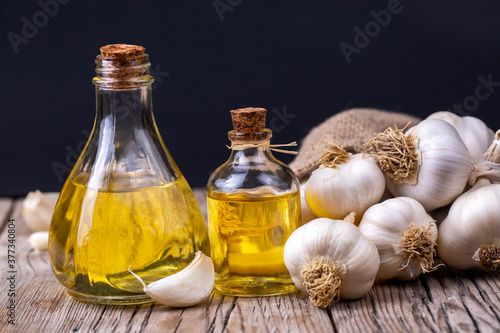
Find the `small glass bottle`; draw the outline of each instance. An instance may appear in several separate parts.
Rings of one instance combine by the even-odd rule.
[[[270,151],[271,130],[265,128],[265,120],[266,110],[262,108],[245,108],[231,111],[234,130],[228,133],[232,143],[230,156],[227,162],[214,171],[208,182],[207,192],[209,231],[212,257],[216,271],[215,289],[222,294],[237,296],[267,296],[283,294],[296,289],[284,263],[283,252],[285,242],[293,231],[299,227],[300,215],[300,183],[288,166],[277,160]]]
[[[149,57],[140,46],[117,44],[103,47],[96,60],[96,76],[93,80],[96,90],[96,117],[92,134],[62,189],[51,221],[49,241],[49,251],[52,268],[59,282],[65,286],[69,294],[77,300],[103,304],[138,304],[152,302],[137,279],[128,271],[129,265],[147,284],[179,271],[193,259],[195,252],[200,251],[210,255],[207,227],[193,193],[165,146],[156,127],[152,111],[151,85],[155,79],[149,74]]]

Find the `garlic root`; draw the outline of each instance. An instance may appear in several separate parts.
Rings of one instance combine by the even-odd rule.
[[[417,183],[418,168],[420,163],[420,156],[417,145],[418,140],[410,136],[405,136],[404,131],[410,123],[403,128],[399,130],[395,124],[394,128],[389,127],[383,133],[379,133],[367,143],[365,145],[367,156],[373,156],[379,164],[381,169],[392,179],[397,183],[404,183],[412,185]]]
[[[401,247],[404,252],[407,253],[408,257],[406,264],[398,270],[406,269],[409,266],[410,262],[418,262],[421,268],[423,273],[427,273],[436,270],[438,266],[433,267],[436,243],[435,230],[436,228],[435,221],[429,223],[428,227],[411,225],[410,229],[406,232],[402,238],[402,242]]]
[[[187,307],[195,305],[203,301],[209,297],[213,289],[215,280],[214,266],[211,258],[198,251],[190,264],[180,271],[164,278],[147,285],[144,282],[139,276],[131,271],[129,266],[129,272],[135,276],[140,281],[144,288],[143,289],[146,294],[154,300],[165,305],[175,307]]]
[[[478,261],[478,265],[482,270],[487,271],[495,271],[500,264],[500,246],[493,244],[483,244],[480,249],[476,252],[473,258]]]
[[[351,155],[339,145],[327,140],[325,140],[328,146],[321,152],[324,152],[319,161],[323,166],[328,167],[335,167],[340,164],[342,164],[348,161]]]
[[[345,268],[335,265],[331,259],[322,257],[318,260],[314,260],[302,269],[301,274],[304,280],[304,285],[311,301],[313,305],[323,308],[327,307],[329,303],[339,301]]]

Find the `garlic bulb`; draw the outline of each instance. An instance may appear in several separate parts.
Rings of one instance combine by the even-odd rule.
[[[48,249],[49,233],[48,231],[41,231],[31,234],[28,240],[31,248],[32,248],[39,251],[46,250]]]
[[[307,182],[300,184],[300,188],[301,208],[301,225],[303,225],[317,218],[313,213],[309,207],[307,203],[305,193]]]
[[[440,224],[437,251],[438,255],[448,267],[459,269],[467,269],[478,268],[485,271],[491,271],[496,269],[500,263],[500,184],[491,184],[487,179],[479,179],[475,186],[455,200],[445,220]]]
[[[326,307],[332,301],[340,298],[353,299],[361,297],[367,293],[373,285],[375,277],[379,267],[379,257],[376,247],[362,235],[357,227],[352,223],[354,219],[351,217],[351,222],[340,220],[333,220],[325,218],[318,218],[296,229],[289,237],[284,248],[284,258],[285,264],[291,275],[294,284],[302,291],[308,293],[311,302],[317,307]]]
[[[460,124],[462,117],[456,114],[449,111],[439,111],[432,114],[427,117],[428,119],[431,118],[440,119],[445,121],[452,125],[455,129],[457,126],[459,122]]]
[[[404,135],[402,130],[395,128],[389,128],[384,132],[379,134],[367,143],[368,151],[378,162],[381,168],[387,175],[387,187],[395,197],[403,196],[415,199],[421,203],[428,212],[450,203],[462,193],[465,187],[472,168],[469,152],[456,130],[446,121],[431,118],[424,120],[410,130]]]
[[[441,111],[430,115],[428,118],[435,118],[444,120],[451,124],[456,129],[462,140],[468,149],[471,157],[471,161],[475,164],[484,162],[484,155],[493,140],[494,133],[484,122],[477,118],[469,116],[461,117],[448,111]]]
[[[162,304],[173,307],[187,307],[195,305],[203,301],[209,297],[213,289],[215,280],[214,266],[211,258],[198,251],[190,264],[180,271],[174,274],[154,282],[146,286],[142,279],[136,274],[131,271],[129,266],[129,271],[140,281],[144,288],[145,293],[154,300]]]
[[[403,197],[399,197],[384,201],[369,208],[365,213],[359,225],[359,231],[377,247],[380,258],[380,267],[376,278],[383,279],[397,278],[401,280],[409,280],[414,279],[422,273],[434,270],[433,266],[435,249],[437,238],[437,227],[432,217],[428,215],[422,205],[414,199]]]
[[[33,192],[29,192],[23,202],[22,211],[22,215],[24,220],[30,229],[35,232],[38,231],[49,231],[52,216],[59,194],[56,192],[43,193],[38,190]]]
[[[322,163],[320,167],[312,173],[307,183],[306,190],[306,199],[309,207],[315,216],[320,217],[325,217],[333,219],[342,219],[351,212],[356,212],[356,223],[358,223],[366,209],[378,202],[384,193],[385,185],[385,180],[384,175],[373,159],[369,158],[363,158],[362,154],[357,154],[353,155],[348,153],[338,145],[328,142],[330,147],[326,149],[326,153],[322,157],[320,161]]]

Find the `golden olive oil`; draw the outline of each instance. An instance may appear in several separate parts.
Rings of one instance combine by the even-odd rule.
[[[242,296],[253,296],[276,295],[286,293],[295,289],[287,269],[284,264],[283,251],[286,240],[295,229],[299,227],[300,215],[300,196],[298,192],[279,195],[248,196],[248,193],[212,193],[208,195],[208,208],[209,228],[212,258],[214,262],[216,275],[215,289],[224,294]]]
[[[138,303],[151,301],[143,292],[143,286],[129,273],[128,268],[140,275],[146,284],[153,282],[178,271],[187,265],[193,258],[196,251],[200,250],[209,255],[207,234],[204,221],[193,194],[183,176],[179,180],[160,186],[150,186],[134,188],[130,178],[114,179],[107,190],[95,190],[84,186],[70,178],[63,188],[52,220],[50,232],[50,252],[53,269],[59,281],[68,288],[70,295],[84,301],[115,304]],[[136,177],[142,181],[145,177]]]

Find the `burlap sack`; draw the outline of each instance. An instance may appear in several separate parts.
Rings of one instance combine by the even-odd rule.
[[[375,133],[381,132],[390,127],[396,125],[400,128],[404,127],[408,122],[412,122],[410,126],[416,125],[421,119],[405,114],[374,109],[362,108],[345,110],[331,117],[315,128],[302,140],[298,154],[294,160],[289,164],[291,168],[301,180],[307,178],[318,166],[318,160],[322,153],[320,151],[325,148],[324,139],[339,144],[349,152],[356,153],[364,151],[363,145],[371,139]]]

